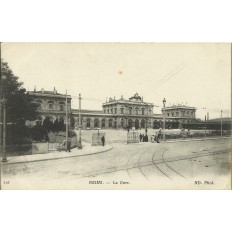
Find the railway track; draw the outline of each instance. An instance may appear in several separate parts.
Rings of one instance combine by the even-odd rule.
[[[213,151],[205,152],[204,154],[200,153],[196,154],[193,156],[184,157],[180,158],[175,158],[172,160],[165,160],[165,153],[169,150],[175,147],[170,147],[172,148],[168,148],[162,149],[162,148],[154,153],[151,158],[151,161],[149,161],[145,163],[141,163],[141,158],[145,155],[146,155],[148,151],[152,149],[153,148],[149,148],[143,151],[137,152],[131,156],[128,160],[126,165],[115,167],[108,168],[95,171],[85,172],[87,173],[79,173],[74,175],[78,176],[80,177],[72,178],[73,179],[80,179],[90,177],[94,177],[106,174],[114,173],[115,172],[126,171],[128,175],[132,180],[133,178],[130,172],[131,170],[135,169],[139,170],[139,171],[146,180],[148,180],[148,178],[144,171],[141,169],[146,167],[153,166],[163,175],[170,180],[172,180],[176,178],[177,177],[183,179],[187,179],[183,175],[174,169],[168,164],[172,162],[187,160],[190,159],[199,158],[207,156],[211,156],[230,152],[230,149],[227,149],[219,151]],[[130,162],[135,156],[135,155],[139,154],[140,153],[140,156],[138,157],[138,161],[131,165]],[[155,161],[155,157],[156,155],[160,155],[159,153],[161,150],[161,158],[157,161]]]

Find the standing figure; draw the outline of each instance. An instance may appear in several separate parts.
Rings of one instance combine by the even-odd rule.
[[[71,152],[70,151],[71,147],[71,142],[69,138],[67,141],[67,151]]]
[[[106,145],[105,144],[105,139],[104,134],[101,138],[102,146]]]
[[[162,136],[162,129],[160,127],[158,134],[158,140],[160,140]]]
[[[140,132],[139,139],[140,137],[140,142],[142,142],[142,137],[143,137],[141,133]]]

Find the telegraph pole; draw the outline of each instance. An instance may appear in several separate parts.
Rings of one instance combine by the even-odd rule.
[[[221,138],[222,136],[222,109],[221,111]]]
[[[3,151],[3,138],[2,140],[3,136],[3,132],[2,134],[3,130],[3,112],[2,108],[3,110],[2,104],[3,106],[2,91],[3,93],[2,82],[2,78],[1,76],[0,83],[0,150],[2,155]]]
[[[81,138],[81,125],[82,127],[81,122],[81,94],[79,94],[79,147],[77,148],[82,149],[82,146],[81,141],[82,143]]]
[[[2,149],[3,147],[2,152],[2,162],[7,162],[6,151],[6,132],[7,128],[6,117],[6,102],[5,89],[2,88],[1,91],[2,93],[1,105],[4,106],[0,108],[3,108],[2,119],[1,129],[2,127],[3,129],[3,131],[1,131],[2,135]],[[3,80],[5,81],[6,80],[6,76],[2,76],[1,82]],[[0,86],[2,87],[2,85]]]
[[[165,142],[165,109],[166,99],[164,97],[163,101],[164,111],[164,132],[163,139]]]
[[[67,93],[67,89],[66,92],[66,152],[67,150],[68,136],[68,104]]]

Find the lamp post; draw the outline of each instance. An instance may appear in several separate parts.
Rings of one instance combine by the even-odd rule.
[[[5,89],[1,88],[1,93],[3,94],[2,97],[0,104],[4,107],[0,107],[3,108],[3,115],[1,111],[0,113],[4,116],[2,116],[1,128],[3,128],[3,131],[1,131],[2,139],[3,140],[2,143],[2,162],[7,162],[6,151],[6,132],[7,128],[5,127],[7,127],[6,118],[6,102]],[[2,76],[2,80],[6,81],[5,80],[7,79],[6,76]],[[1,87],[2,87],[3,82],[2,84],[1,82]],[[4,86],[5,88],[5,85]]]
[[[146,111],[145,122],[146,123],[145,126],[145,133],[147,137],[147,130],[148,116],[148,107],[146,107]]]
[[[164,97],[163,101],[164,111],[164,133],[163,138],[165,142],[165,109],[166,99]]]

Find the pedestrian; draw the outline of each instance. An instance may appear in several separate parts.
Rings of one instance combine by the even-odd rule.
[[[101,138],[102,146],[106,145],[105,144],[105,139],[104,134]]]
[[[140,137],[140,142],[142,142],[142,134],[140,132],[139,139]]]
[[[71,147],[71,143],[70,139],[68,139],[67,144],[67,151],[71,152],[70,151]]]
[[[155,139],[155,135],[151,135],[151,143],[154,143]]]
[[[144,143],[144,134],[142,134],[142,140]]]
[[[161,139],[162,135],[162,129],[160,127],[158,134],[158,140]]]
[[[63,140],[62,147],[63,145],[63,149],[66,148],[66,140]]]

